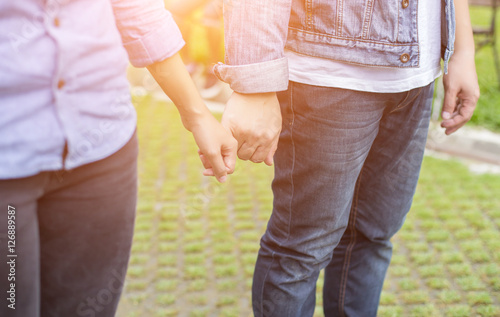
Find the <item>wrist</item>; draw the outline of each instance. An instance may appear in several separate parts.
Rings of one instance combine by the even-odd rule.
[[[203,104],[199,106],[188,109],[183,109],[180,113],[182,122],[184,126],[187,130],[191,132],[198,127],[204,124],[207,119],[213,118],[213,116],[207,107]]]
[[[475,57],[475,50],[473,45],[471,46],[465,47],[463,48],[455,47],[452,57],[455,56],[465,58],[469,58],[474,59]]]

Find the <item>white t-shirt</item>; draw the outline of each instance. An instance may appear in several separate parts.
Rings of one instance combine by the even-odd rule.
[[[416,68],[398,68],[362,66],[339,62],[334,60],[303,55],[288,50],[284,50],[289,62],[290,80],[301,83],[318,86],[339,88],[369,92],[390,93],[404,92],[419,87],[426,86],[440,76],[441,72],[440,58],[441,40],[441,2],[434,0],[420,0],[418,4],[418,29],[420,56],[420,66]]]

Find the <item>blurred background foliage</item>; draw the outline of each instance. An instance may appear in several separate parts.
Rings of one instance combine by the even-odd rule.
[[[481,95],[474,115],[472,119],[472,123],[500,133],[500,84],[496,73],[493,55],[493,50],[491,46],[485,46],[478,51],[476,55],[476,65],[481,91]],[[490,23],[492,13],[491,9],[484,7],[470,6],[471,18],[473,25],[486,26]],[[500,23],[496,23],[496,38],[500,33]],[[497,48],[497,52],[500,52],[500,44],[498,39],[496,43]]]

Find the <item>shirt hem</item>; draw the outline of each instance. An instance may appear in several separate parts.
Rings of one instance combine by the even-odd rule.
[[[317,74],[313,77],[308,74],[291,70],[289,75],[290,81],[311,85],[324,87],[337,88],[376,93],[398,93],[408,91],[420,87],[426,86],[440,76],[442,72],[440,67],[436,68],[414,76],[402,80],[386,81],[366,81],[361,79],[332,77],[328,76],[322,76]]]

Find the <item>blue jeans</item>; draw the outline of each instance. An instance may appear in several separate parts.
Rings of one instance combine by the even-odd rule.
[[[254,275],[252,301],[255,316],[312,316],[314,311],[316,283],[320,270],[325,268],[324,309],[326,316],[376,316],[382,286],[392,253],[390,238],[400,229],[411,206],[423,157],[430,116],[433,84],[402,93],[381,94],[312,86],[291,82],[288,90],[279,94],[283,119],[283,126],[275,159],[275,178],[273,182],[274,208],[267,229],[262,238]]]
[[[19,317],[52,317],[73,316],[90,317],[95,316],[114,317],[123,287],[131,248],[135,216],[137,188],[137,140],[135,136],[120,150],[107,158],[67,171],[43,172],[31,177],[16,179],[0,180],[0,291],[2,295],[0,305],[0,316]],[[10,234],[8,230],[8,211],[15,215],[15,258],[11,258],[7,246]],[[6,299],[14,288],[15,306],[8,307],[11,302]],[[15,287],[11,287],[9,278],[13,272]],[[16,259],[13,266],[6,264],[9,259]]]

